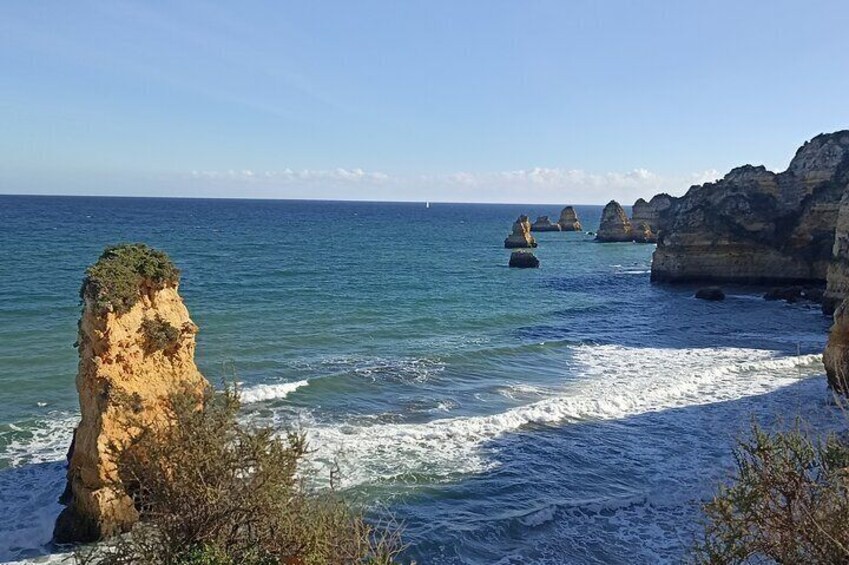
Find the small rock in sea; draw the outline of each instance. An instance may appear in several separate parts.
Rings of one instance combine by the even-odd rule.
[[[531,234],[531,225],[527,216],[521,214],[513,225],[512,232],[505,240],[504,244],[505,248],[528,248],[537,247],[536,241]]]
[[[538,268],[540,264],[539,260],[531,251],[515,251],[510,254],[509,267],[514,268]]]
[[[531,232],[556,231],[561,231],[561,225],[551,222],[548,216],[538,216],[536,221],[531,225]]]
[[[789,287],[773,288],[767,291],[764,295],[764,299],[770,301],[779,300],[783,300],[790,303],[794,303],[800,300],[803,295],[803,288],[799,286]]]
[[[815,303],[821,304],[824,299],[825,290],[821,288],[815,288],[813,287],[804,289],[803,293],[803,297],[808,300]]]
[[[725,296],[724,291],[719,287],[706,287],[697,290],[695,294],[695,298],[711,301],[719,301],[724,300]]]

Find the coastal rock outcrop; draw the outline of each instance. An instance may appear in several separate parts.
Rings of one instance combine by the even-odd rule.
[[[558,223],[562,231],[582,231],[582,226],[573,207],[571,206],[566,206],[561,211]]]
[[[643,221],[638,223],[639,224],[632,223],[632,240],[637,243],[657,243],[657,237],[656,233],[652,231],[651,227],[647,222]]]
[[[548,216],[539,216],[536,220],[531,226],[531,232],[538,232],[561,231],[561,226],[557,223],[552,223]]]
[[[632,227],[624,210],[620,204],[616,201],[612,201],[607,204],[603,210],[599,227],[596,236],[596,241],[603,242],[629,242],[633,240]]]
[[[695,294],[695,298],[710,301],[721,301],[725,299],[725,294],[723,290],[719,287],[705,287],[697,290]]]
[[[826,280],[827,284],[822,303],[824,313],[831,314],[842,301],[849,296],[849,186],[848,190],[844,192],[839,206],[831,261],[828,267]]]
[[[631,222],[632,226],[639,226],[644,223],[655,237],[661,231],[665,228],[671,210],[676,199],[668,194],[662,193],[656,195],[648,202],[641,198],[634,203],[632,210]]]
[[[54,530],[54,540],[59,543],[93,541],[128,530],[139,517],[128,494],[116,486],[117,468],[115,448],[126,444],[137,430],[127,424],[128,415],[148,425],[161,425],[165,418],[163,404],[174,393],[186,392],[200,396],[209,385],[194,363],[196,328],[178,292],[179,272],[165,254],[141,244],[127,244],[106,249],[97,262],[88,269],[80,292],[82,304],[78,341],[79,363],[76,384],[79,395],[81,416],[69,453],[68,480],[61,502],[66,506],[58,518]]]
[[[509,267],[514,268],[538,268],[540,264],[539,259],[531,251],[523,250],[512,251],[509,261]]]
[[[505,240],[504,244],[505,248],[532,248],[537,247],[536,239],[531,234],[531,225],[527,216],[521,214],[517,219],[512,228],[512,232]]]
[[[833,317],[833,324],[830,330],[828,341],[823,356],[823,362],[825,366],[829,388],[838,393],[845,395],[849,394],[849,301],[844,300],[837,308]]]
[[[705,281],[788,285],[824,282],[831,258],[840,200],[849,180],[849,130],[816,136],[799,149],[785,172],[776,174],[760,166],[747,165],[733,169],[722,180],[693,187],[673,204],[667,223],[660,232],[652,264],[652,280],[670,282]]]

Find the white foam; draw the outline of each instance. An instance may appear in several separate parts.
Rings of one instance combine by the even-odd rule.
[[[348,485],[395,479],[426,472],[433,480],[450,479],[458,474],[480,472],[496,464],[483,448],[489,441],[529,425],[553,425],[576,421],[616,419],[660,410],[726,401],[769,392],[823,372],[820,355],[781,356],[772,351],[734,348],[702,349],[652,349],[605,345],[575,347],[575,361],[583,367],[575,372],[582,376],[577,382],[565,383],[558,395],[492,415],[438,419],[424,424],[379,424],[347,423],[336,425],[306,424],[315,452],[313,461],[321,466],[335,460],[341,464]]]
[[[274,384],[261,384],[246,388],[240,391],[240,396],[242,403],[247,404],[273,400],[284,399],[291,393],[309,384],[308,380],[300,380],[302,381]]]

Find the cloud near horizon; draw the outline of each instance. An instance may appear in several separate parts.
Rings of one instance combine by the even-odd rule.
[[[218,171],[191,171],[193,193],[203,192],[218,195],[223,191],[233,192],[232,196],[275,198],[316,198],[378,200],[422,200],[456,202],[603,204],[614,198],[627,205],[640,197],[648,199],[661,191],[680,196],[692,185],[713,181],[722,176],[714,169],[683,175],[661,175],[642,168],[624,172],[595,173],[577,169],[535,167],[528,169],[494,172],[458,172],[445,174],[397,175],[376,171],[367,171],[360,168],[310,169],[295,170],[288,168],[275,171],[236,170]],[[410,194],[421,195],[411,199]]]

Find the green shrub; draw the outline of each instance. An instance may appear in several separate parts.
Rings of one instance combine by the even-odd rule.
[[[111,310],[119,314],[129,311],[138,300],[141,287],[145,283],[156,289],[179,282],[180,272],[170,259],[164,252],[153,249],[142,243],[135,243],[107,247],[96,262],[87,269],[80,291],[81,299],[90,298],[94,303],[95,308],[101,312]]]
[[[239,399],[234,389],[216,394],[209,391],[202,402],[190,394],[174,395],[167,404],[166,427],[151,428],[127,410],[127,428],[141,430],[129,445],[113,446],[120,477],[113,487],[123,489],[133,497],[142,520],[129,534],[92,547],[79,561],[104,565],[284,565],[391,564],[400,548],[396,530],[374,528],[332,488],[317,490],[309,487],[297,472],[308,447],[301,433],[290,433],[280,439],[271,428],[254,428],[241,423],[238,418]]]
[[[181,331],[157,314],[154,318],[145,318],[142,322],[140,330],[143,336],[144,342],[144,348],[147,353],[170,350],[178,341],[181,335]]]
[[[731,483],[721,488],[713,500],[705,505],[706,522],[704,539],[695,549],[694,560],[699,563],[724,564],[739,563],[822,564],[849,563],[849,446],[846,439],[832,434],[822,439],[811,439],[798,423],[788,432],[768,433],[754,425],[751,439],[739,442],[735,450],[736,472]]]

